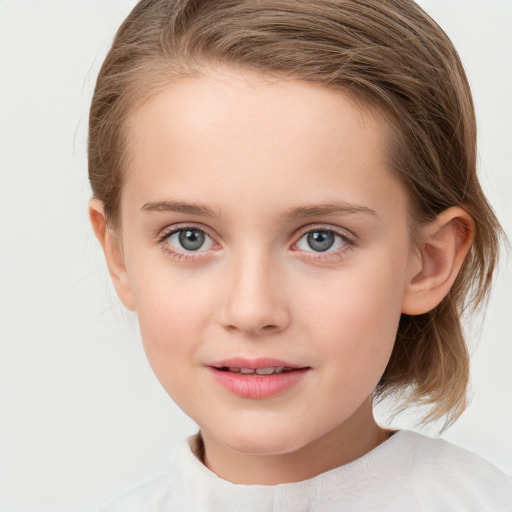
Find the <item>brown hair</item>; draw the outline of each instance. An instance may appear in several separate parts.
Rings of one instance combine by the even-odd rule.
[[[498,252],[501,228],[479,185],[476,172],[476,124],[471,94],[463,68],[454,46],[440,27],[411,0],[179,0],[141,0],[120,27],[99,74],[90,113],[89,150],[89,174],[94,196],[103,201],[108,224],[115,230],[120,229],[119,202],[125,176],[123,170],[127,153],[124,123],[133,110],[171,81],[219,65],[249,70],[286,79],[309,81],[353,94],[361,105],[368,105],[385,116],[394,134],[389,153],[391,169],[407,188],[410,198],[412,226],[432,220],[443,210],[456,205],[463,207],[473,218],[475,225],[474,240],[463,267],[449,295],[432,312],[417,316],[402,315],[392,356],[376,390],[377,398],[407,391],[407,401],[432,405],[427,420],[446,417],[447,424],[454,421],[465,408],[469,368],[469,358],[460,323],[461,314],[468,307],[476,308],[487,297]]]

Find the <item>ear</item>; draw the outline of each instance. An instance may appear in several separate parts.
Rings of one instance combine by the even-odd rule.
[[[469,214],[459,207],[451,207],[443,212],[432,222],[422,228],[420,234],[420,241],[418,251],[419,271],[414,271],[405,291],[401,312],[410,315],[419,315],[432,310],[447,296],[460,270],[471,245],[474,233],[474,222]]]
[[[93,229],[103,249],[105,256],[109,272],[118,296],[128,310],[135,311],[135,307],[120,242],[118,238],[109,227],[106,220],[102,201],[96,198],[92,198],[89,203],[89,215]]]

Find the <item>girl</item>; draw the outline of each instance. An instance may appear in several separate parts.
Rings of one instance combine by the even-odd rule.
[[[168,472],[109,504],[104,510],[165,511],[494,510],[512,510],[512,481],[485,461],[449,444],[407,431],[388,431],[377,424],[371,408],[378,398],[400,394],[406,402],[431,405],[425,420],[444,419],[449,426],[465,409],[469,359],[460,324],[461,312],[478,305],[487,297],[502,232],[476,178],[476,129],[470,90],[457,53],[443,31],[410,0],[215,0],[142,0],[120,28],[99,75],[90,113],[89,174],[94,194],[89,209],[93,228],[102,246],[116,291],[127,309],[136,311],[148,360],[166,391],[201,428],[177,449]]]

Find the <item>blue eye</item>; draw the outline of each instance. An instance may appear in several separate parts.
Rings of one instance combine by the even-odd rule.
[[[297,248],[304,251],[325,252],[342,248],[349,244],[349,241],[344,237],[332,231],[326,230],[313,230],[303,235],[297,243]]]
[[[213,245],[213,240],[202,230],[195,228],[188,228],[186,229],[178,230],[170,234],[166,239],[166,241],[170,246],[179,251],[193,252],[197,252],[201,250],[209,250]]]

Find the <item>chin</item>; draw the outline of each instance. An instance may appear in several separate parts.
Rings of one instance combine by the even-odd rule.
[[[276,429],[261,427],[260,429],[254,428],[228,432],[224,431],[222,437],[218,439],[230,449],[238,453],[250,455],[282,455],[294,452],[309,444],[307,439],[302,435],[295,435],[290,429],[282,428]]]

